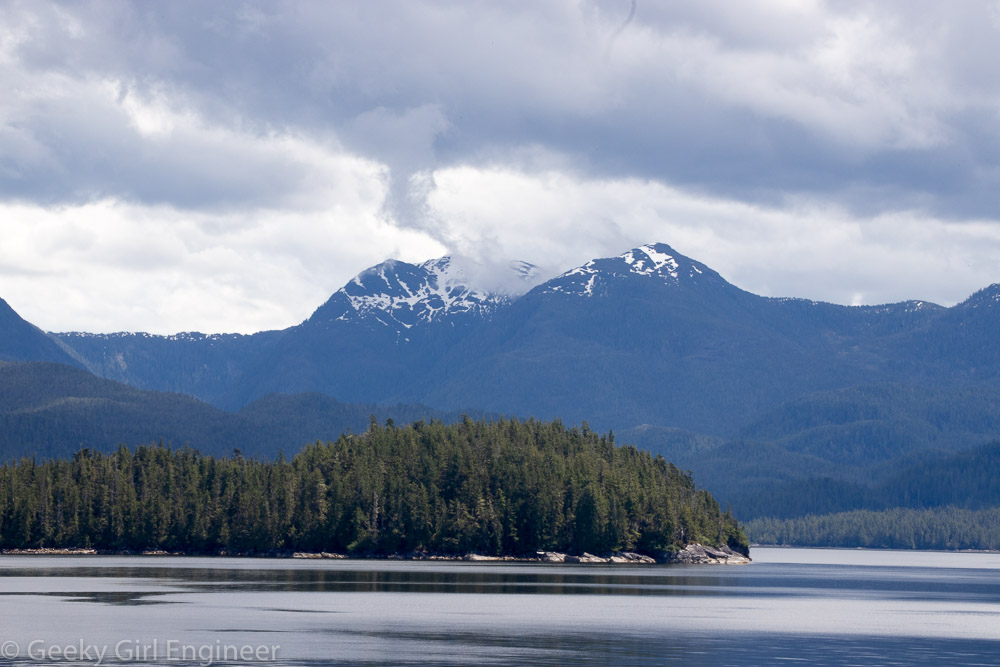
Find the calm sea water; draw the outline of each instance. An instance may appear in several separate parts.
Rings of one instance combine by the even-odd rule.
[[[1000,664],[1000,555],[988,554],[754,548],[754,563],[746,566],[628,566],[359,561],[256,560],[197,558],[77,557],[0,557],[0,664],[44,664],[509,665],[655,665],[669,663],[720,665],[807,663],[838,664]]]

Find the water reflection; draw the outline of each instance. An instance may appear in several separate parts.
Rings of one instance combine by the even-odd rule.
[[[227,559],[175,559],[181,566],[131,565],[110,567],[99,564],[98,556],[93,566],[57,561],[38,568],[28,562],[21,566],[0,567],[0,583],[17,578],[31,579],[50,589],[59,580],[103,580],[133,586],[166,587],[189,592],[214,593],[230,591],[259,592],[272,591],[317,592],[517,594],[666,596],[814,596],[818,594],[934,599],[972,599],[1000,602],[1000,580],[991,569],[879,568],[876,576],[859,576],[858,566],[805,565],[697,566],[565,566],[542,564],[484,564],[377,561],[374,568],[371,562],[347,561],[310,561],[308,566],[275,567],[275,561],[257,561],[263,569],[248,569],[245,561],[228,559],[239,567],[226,568]],[[213,567],[191,567],[190,561],[210,561]],[[95,594],[94,601],[107,601]]]

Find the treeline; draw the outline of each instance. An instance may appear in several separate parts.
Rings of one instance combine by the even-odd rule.
[[[558,422],[499,420],[493,422],[466,420],[447,426],[439,421],[380,426],[373,418],[368,432],[306,447],[291,460],[262,461],[235,453],[229,459],[204,456],[189,448],[176,451],[160,446],[122,447],[109,455],[83,449],[70,460],[23,460],[0,468],[0,544],[1,548],[81,547],[111,550],[166,549],[194,553],[296,551],[328,551],[371,555],[423,551],[443,553],[523,554],[541,550],[576,552],[626,550],[655,554],[697,541],[707,545],[727,545],[746,553],[748,541],[735,520],[705,491],[697,489],[690,476],[660,458],[630,447],[615,447],[613,435],[601,436],[585,427],[568,429]]]
[[[1000,508],[973,510],[949,507],[920,510],[899,508],[880,511],[861,510],[825,515],[812,515],[790,519],[761,518],[750,521],[745,526],[748,535],[755,543],[794,546],[959,550],[964,549],[1000,549]]]

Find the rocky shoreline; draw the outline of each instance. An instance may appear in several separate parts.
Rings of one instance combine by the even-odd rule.
[[[616,552],[598,555],[588,553],[570,554],[559,552],[539,551],[529,556],[494,556],[471,553],[462,555],[426,553],[422,552],[407,554],[375,554],[364,556],[350,556],[343,554],[327,552],[300,552],[278,551],[263,553],[244,553],[221,551],[211,554],[195,554],[186,552],[157,550],[114,550],[110,551],[82,548],[38,548],[1,550],[0,555],[55,555],[59,556],[102,555],[151,556],[202,556],[344,560],[348,559],[369,560],[373,559],[392,560],[539,563],[590,564],[746,564],[751,562],[750,558],[727,547],[708,547],[695,543],[675,552],[663,552],[653,556],[631,552]]]
[[[665,562],[672,563],[695,564],[747,564],[751,562],[749,555],[744,555],[726,546],[720,547],[708,547],[695,543],[686,546],[683,550],[669,554],[670,558]]]

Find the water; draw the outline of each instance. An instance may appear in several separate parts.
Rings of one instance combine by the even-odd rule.
[[[0,652],[8,664],[111,664],[444,665],[655,665],[667,663],[718,665],[805,663],[840,664],[1000,664],[1000,555],[885,551],[757,549],[748,566],[624,566],[375,561],[253,560],[198,558],[77,557],[0,557]]]

